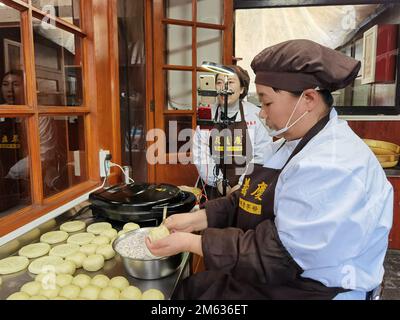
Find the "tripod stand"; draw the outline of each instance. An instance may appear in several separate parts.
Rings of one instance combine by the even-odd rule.
[[[228,97],[233,94],[233,91],[229,89],[229,85],[228,87],[229,82],[228,75],[224,75],[224,89],[218,92],[218,95],[220,95],[224,97],[224,112],[225,118],[223,119],[219,118],[219,122],[223,128],[222,132],[224,132],[233,121],[228,118],[227,116],[228,112]],[[228,185],[227,174],[227,166],[225,162],[226,152],[227,152],[226,147],[226,140],[224,137],[222,146],[223,148],[223,154],[221,158],[220,156],[220,163],[216,165],[221,169],[222,169],[223,176],[222,183],[223,196],[226,196],[226,190]]]
[[[229,81],[228,77],[234,75],[235,73],[231,68],[211,62],[203,62],[201,67],[214,73],[219,74],[224,76],[224,89],[220,91],[216,94],[224,97],[224,114],[227,115],[228,113],[228,97],[233,94],[233,91],[229,90]],[[219,164],[217,164],[217,170],[222,168],[223,178],[222,182],[223,184],[223,196],[226,196],[226,191],[228,183],[227,176],[227,167],[225,161],[225,156],[227,151],[226,148],[226,139],[223,139],[223,155],[219,159]],[[215,122],[221,124],[223,131],[233,122],[226,117],[224,120],[220,117],[219,121]]]

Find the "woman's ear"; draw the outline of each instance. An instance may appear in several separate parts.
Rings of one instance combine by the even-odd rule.
[[[312,89],[308,89],[304,91],[304,99],[306,103],[306,110],[309,111],[313,110],[318,103],[319,99],[320,101],[320,96],[316,90]]]

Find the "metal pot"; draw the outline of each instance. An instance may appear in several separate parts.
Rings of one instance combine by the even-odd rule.
[[[113,248],[121,257],[124,266],[128,274],[136,278],[148,280],[152,280],[166,277],[177,271],[182,261],[183,257],[183,253],[178,254],[173,256],[157,258],[149,260],[135,259],[121,255],[116,249],[117,244],[123,239],[130,236],[134,233],[142,232],[143,233],[148,233],[151,228],[141,228],[136,230],[123,234],[116,238],[113,243]]]

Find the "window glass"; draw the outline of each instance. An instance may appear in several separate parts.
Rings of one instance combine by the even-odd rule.
[[[165,118],[165,129],[167,145],[166,147],[167,153],[189,152],[190,148],[187,144],[190,140],[191,136],[192,122],[192,116],[167,115]]]
[[[197,20],[198,22],[214,24],[224,24],[223,18],[224,10],[224,0],[197,0]]]
[[[48,14],[59,17],[66,21],[79,27],[80,25],[80,0],[32,0],[32,5]]]
[[[84,118],[80,116],[56,116],[52,117],[39,117],[39,126],[40,138],[43,186],[44,190],[44,196],[48,197],[87,180],[87,159],[84,129]]]
[[[387,107],[392,108],[396,106],[397,70],[398,51],[399,41],[400,5],[396,4],[384,3],[380,4],[333,6],[317,6],[237,10],[236,19],[235,55],[244,59],[238,64],[250,71],[250,64],[255,55],[266,47],[285,41],[293,39],[309,39],[336,50],[337,50],[362,62],[362,67],[355,82],[347,88],[332,93],[337,107],[352,107],[352,110],[362,110],[366,107]],[[255,95],[254,74],[249,72],[252,79],[249,92],[249,100],[253,99]]]
[[[192,65],[192,28],[185,26],[170,25],[166,25],[166,44],[167,48],[166,53],[166,63],[172,65]]]
[[[220,64],[222,63],[222,57],[223,47],[222,43],[223,37],[223,32],[220,30],[209,29],[201,28],[197,28],[197,65],[200,66],[205,61],[213,62]]]
[[[0,218],[8,214],[31,204],[30,175],[30,159],[28,153],[27,139],[25,118],[0,118]]]
[[[6,6],[4,4],[0,6],[0,69],[1,85],[0,100],[0,104],[5,105],[25,105],[25,90],[23,52],[21,38],[21,30],[20,13],[16,10]]]
[[[36,76],[38,104],[44,106],[81,106],[83,102],[82,67],[82,56],[81,39],[73,34],[58,28],[50,28],[48,24],[44,23],[37,19],[33,20],[35,54]]]
[[[166,0],[165,2],[164,0],[166,13],[165,14],[166,18],[173,19],[184,20],[188,20],[188,21],[192,20],[192,0]]]
[[[192,72],[184,71],[177,71],[173,70],[171,71],[166,71],[166,80],[167,88],[166,97],[167,105],[169,110],[192,110]]]

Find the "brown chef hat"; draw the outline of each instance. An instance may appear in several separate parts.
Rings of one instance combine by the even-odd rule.
[[[238,77],[239,79],[241,88],[245,88],[244,89],[243,93],[239,96],[239,99],[244,99],[246,96],[248,92],[250,81],[250,77],[247,71],[241,67],[237,65],[226,65],[226,67],[227,67],[233,71]]]
[[[345,55],[339,52],[309,40],[300,39],[287,41],[267,48],[260,52],[252,61],[251,66],[256,75],[255,83],[282,90],[296,92],[318,87],[332,92],[347,86],[355,79],[361,66],[361,62]]]

